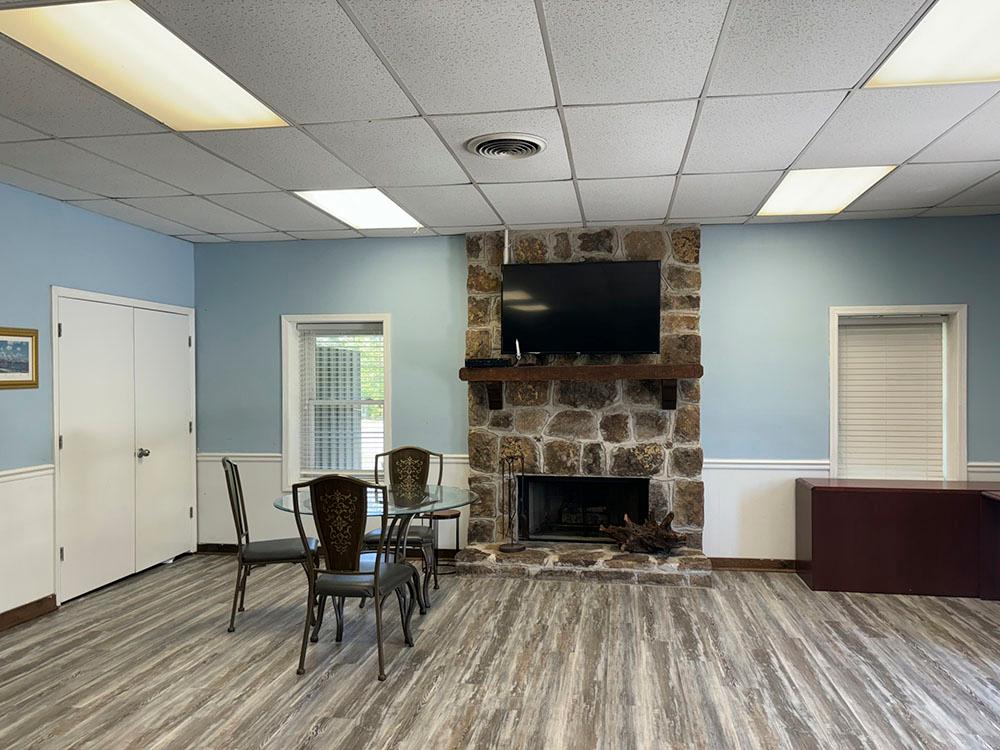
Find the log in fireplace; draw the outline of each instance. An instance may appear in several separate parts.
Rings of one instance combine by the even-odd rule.
[[[573,542],[611,541],[610,537],[599,529],[603,526],[621,526],[625,516],[640,524],[649,517],[649,478],[589,477],[527,474],[519,478],[518,507],[518,532],[520,540],[539,540]]]

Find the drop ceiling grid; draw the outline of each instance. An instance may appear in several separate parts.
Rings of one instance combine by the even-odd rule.
[[[629,75],[616,68],[587,90],[588,67],[634,39],[638,47],[621,56],[627,65],[642,65],[649,55],[629,14],[636,9],[611,3],[587,9],[580,25],[572,25],[574,5],[570,0],[503,0],[490,6],[492,13],[517,15],[519,28],[505,30],[508,47],[521,45],[527,94],[460,100],[458,105],[441,103],[463,90],[435,91],[426,78],[441,62],[424,60],[410,51],[393,48],[401,31],[387,24],[382,4],[365,0],[338,0],[329,11],[336,24],[335,37],[351,50],[343,60],[358,79],[325,81],[339,88],[370,84],[369,103],[352,98],[347,107],[328,108],[319,114],[303,112],[287,73],[303,63],[297,59],[283,69],[289,46],[300,43],[329,55],[336,44],[301,28],[308,4],[285,23],[270,22],[265,0],[246,0],[261,12],[224,27],[213,7],[193,0],[139,0],[139,4],[290,122],[283,140],[301,139],[284,155],[294,154],[299,164],[282,170],[277,152],[227,145],[227,139],[266,143],[259,131],[226,131],[207,133],[176,133],[46,60],[5,39],[0,42],[0,58],[15,63],[0,71],[0,93],[13,92],[0,107],[0,179],[64,200],[93,201],[92,208],[139,222],[148,214],[153,228],[163,232],[175,219],[128,205],[128,200],[163,193],[200,198],[259,229],[252,232],[231,231],[219,239],[255,234],[265,237],[360,236],[377,234],[336,228],[339,223],[291,230],[279,206],[257,207],[259,199],[225,198],[243,193],[280,194],[290,214],[303,216],[297,205],[306,206],[292,190],[369,186],[384,188],[432,232],[453,233],[456,227],[498,226],[496,219],[507,224],[545,224],[537,208],[511,198],[517,193],[558,195],[558,212],[570,221],[565,188],[557,188],[559,179],[571,185],[579,215],[573,222],[600,225],[613,210],[615,184],[625,189],[620,201],[646,214],[657,200],[634,201],[636,187],[642,183],[667,191],[663,214],[655,220],[745,220],[763,205],[777,181],[763,192],[753,212],[743,213],[750,195],[742,188],[700,216],[685,216],[673,210],[680,196],[680,206],[700,204],[702,189],[686,197],[685,180],[694,189],[699,180],[695,170],[709,174],[736,173],[739,184],[764,186],[775,173],[782,177],[793,167],[836,161],[837,143],[851,127],[864,129],[864,117],[878,117],[878,112],[857,114],[863,83],[929,7],[933,0],[889,0],[870,35],[855,42],[843,33],[828,41],[852,49],[863,47],[862,59],[872,54],[878,34],[892,38],[862,76],[846,89],[842,80],[820,81],[819,90],[809,88],[823,71],[806,64],[784,84],[733,84],[732,58],[740,56],[740,44],[771,44],[798,28],[794,21],[768,36],[759,30],[760,18],[736,29],[732,25],[760,12],[749,0],[714,0],[699,7],[677,48],[686,50],[683,86],[671,88],[655,69],[632,71],[635,86],[613,85],[613,80],[629,81]],[[803,133],[814,130],[790,163],[787,151],[776,152],[770,160],[746,161],[733,168],[734,159],[718,159],[700,140],[709,136],[712,119],[703,118],[720,107],[760,107],[770,95],[825,94],[842,98],[818,129],[808,122],[800,127]],[[940,97],[922,86],[915,98],[925,97],[940,110],[932,113],[936,124],[911,135],[911,143],[921,147],[899,164],[946,161],[971,154],[963,139],[966,132],[985,141],[978,161],[997,161],[986,105],[1000,101],[998,93],[969,111],[941,108]],[[481,18],[463,38],[461,20],[478,8],[477,0],[440,0],[435,6],[437,26],[419,28],[434,38],[425,42],[432,47],[447,39],[449,51],[461,58],[448,63],[460,68],[463,60],[482,51],[485,60],[506,60],[510,51],[486,38]],[[492,163],[464,153],[464,141],[479,131],[518,130],[529,132],[547,116],[553,118],[547,132],[547,162]],[[391,157],[377,165],[379,142],[363,135],[366,129],[413,131],[419,121],[429,133],[418,153],[433,154],[435,138],[441,149],[436,165],[401,176],[393,173]],[[648,133],[655,131],[656,117],[625,119],[619,133],[623,144],[602,155],[599,138],[607,136],[607,123],[593,124],[603,109],[647,114],[685,106],[693,110],[688,123],[654,159]],[[87,178],[84,188],[65,181],[78,179],[81,168],[55,168],[11,155],[32,150],[32,144],[64,140],[93,161],[114,189],[107,190],[99,175]],[[969,171],[977,178],[931,207],[894,206],[883,210],[925,213],[977,209],[961,205],[963,195],[988,211],[995,203],[996,172],[982,173],[986,167]],[[197,153],[176,144],[203,151],[205,162],[217,164],[219,175],[207,170],[187,176],[173,162],[160,167],[156,160],[170,159],[167,152],[146,154],[115,153],[111,141],[128,143],[130,136],[136,142],[169,143],[193,160]],[[41,71],[38,78],[69,102],[77,125],[54,122],[52,103],[11,80],[11,71]],[[461,207],[436,207],[435,195],[458,195],[471,212],[464,220]],[[237,42],[261,46],[261,54],[249,61]],[[774,120],[779,143],[789,134],[787,117]],[[976,98],[967,87],[950,98],[968,103]],[[482,71],[458,71],[459,80],[480,80]],[[405,29],[406,45],[423,44],[418,33]],[[353,134],[351,138],[322,138],[323,131]],[[548,95],[541,88],[539,66],[546,68]],[[700,91],[692,84],[700,66],[704,67]],[[510,209],[506,217],[491,198],[491,193]],[[650,220],[621,211],[622,221]],[[874,213],[860,202],[852,213]],[[820,32],[802,26],[803,39]],[[570,89],[569,102],[563,102],[562,84]],[[591,217],[587,211],[588,190],[595,212]],[[155,208],[166,204],[154,199],[144,203]],[[201,234],[200,229],[184,230],[186,237]],[[312,171],[306,186],[298,175]],[[489,112],[462,111],[485,106]],[[415,27],[428,21],[416,15]],[[589,129],[573,122],[591,122]],[[442,33],[451,24],[455,33]],[[663,0],[673,6],[680,0]],[[857,16],[871,15],[870,8]]]

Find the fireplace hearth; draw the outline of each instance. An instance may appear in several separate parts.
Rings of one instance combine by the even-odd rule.
[[[611,541],[611,537],[601,531],[601,526],[623,526],[625,516],[638,523],[646,522],[649,510],[649,478],[592,477],[527,474],[519,478],[518,521],[518,534],[521,541],[535,540],[569,542],[594,542]]]

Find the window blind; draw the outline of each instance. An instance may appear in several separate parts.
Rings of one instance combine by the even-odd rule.
[[[384,450],[385,365],[382,323],[327,323],[297,325],[300,359],[300,470],[302,477],[324,473],[373,471],[374,456]]]
[[[942,319],[904,319],[894,322],[883,319],[842,322],[839,328],[838,415],[838,476],[849,478],[920,479],[942,479],[944,471],[944,324]]]

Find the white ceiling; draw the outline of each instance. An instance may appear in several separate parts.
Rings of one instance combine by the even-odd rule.
[[[456,234],[483,228],[669,221],[747,223],[788,169],[889,164],[902,166],[852,204],[837,220],[1000,213],[1000,83],[865,90],[860,86],[931,4],[928,0],[392,0],[135,0],[291,124],[287,129],[177,133],[15,43],[0,36],[0,180],[98,213],[198,242],[338,238],[413,234],[412,230],[354,231],[299,199],[292,191],[378,186],[428,228],[419,234]],[[547,149],[528,161],[490,161],[464,151],[473,136],[500,131],[528,132],[546,139]],[[46,3],[35,0],[0,0],[0,7]]]

